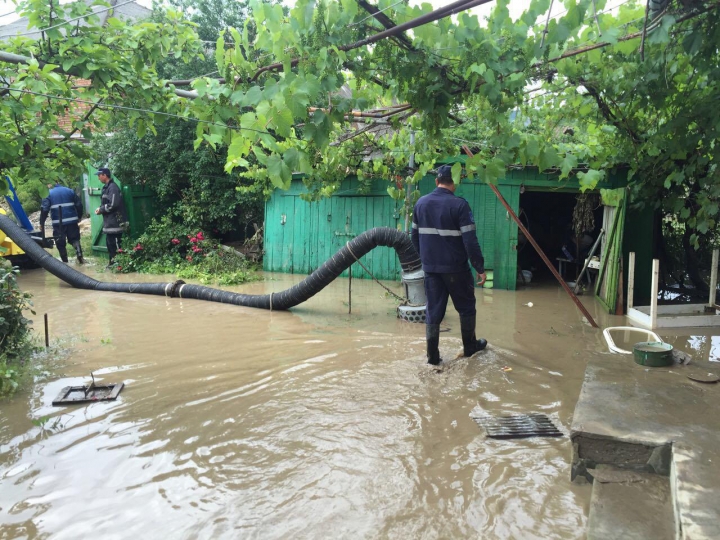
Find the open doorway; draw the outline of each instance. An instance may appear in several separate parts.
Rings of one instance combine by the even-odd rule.
[[[598,203],[597,208],[592,208],[593,226],[578,237],[573,230],[573,215],[577,202],[577,193],[526,191],[520,195],[519,214],[520,219],[556,269],[561,270],[566,281],[574,281],[582,269],[582,265],[601,229],[603,220],[603,207]],[[521,232],[518,232],[518,267],[519,283],[522,284],[523,270],[525,278],[531,277],[531,283],[556,283],[555,279],[534,248]]]

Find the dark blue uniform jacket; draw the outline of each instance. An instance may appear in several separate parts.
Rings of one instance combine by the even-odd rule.
[[[62,225],[77,224],[82,213],[83,209],[81,200],[73,190],[59,184],[57,184],[50,189],[48,196],[42,200],[41,206],[42,214],[47,215],[48,211],[51,217],[53,228],[58,228]]]
[[[421,258],[423,271],[434,273],[456,273],[468,270],[468,259],[478,273],[484,273],[484,259],[476,234],[476,225],[468,202],[447,189],[438,186],[433,192],[420,198],[415,205],[412,228],[412,241]]]

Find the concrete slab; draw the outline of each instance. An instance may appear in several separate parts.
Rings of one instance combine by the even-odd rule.
[[[613,475],[615,477],[596,475],[591,500],[587,530],[587,540],[605,540],[615,538],[626,540],[672,540],[675,536],[672,502],[668,478],[656,474],[626,472]]]
[[[575,410],[571,432],[574,444],[574,472],[583,475],[583,467],[593,468],[598,463],[611,464],[625,469],[669,475],[679,538],[693,539],[720,538],[720,413],[720,384],[706,384],[689,380],[687,375],[693,373],[720,373],[720,367],[708,363],[672,366],[667,368],[648,368],[635,363],[632,356],[608,354],[601,360],[589,361],[581,394]]]

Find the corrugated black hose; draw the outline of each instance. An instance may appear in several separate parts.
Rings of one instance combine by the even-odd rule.
[[[281,292],[262,295],[241,294],[198,285],[187,284],[182,281],[163,283],[119,283],[101,282],[73,269],[50,255],[8,217],[0,213],[0,227],[32,260],[57,277],[76,288],[103,291],[135,293],[204,300],[272,310],[287,310],[307,300],[328,285],[355,262],[377,246],[385,246],[395,249],[404,272],[410,272],[420,268],[421,264],[417,253],[408,235],[392,228],[374,228],[361,234],[350,241],[321,266],[300,283]]]

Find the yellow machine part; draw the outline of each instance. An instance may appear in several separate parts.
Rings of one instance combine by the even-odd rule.
[[[23,255],[25,252],[9,237],[0,229],[0,256],[6,257],[10,256],[19,255]],[[7,212],[0,207],[0,213],[7,214]]]

